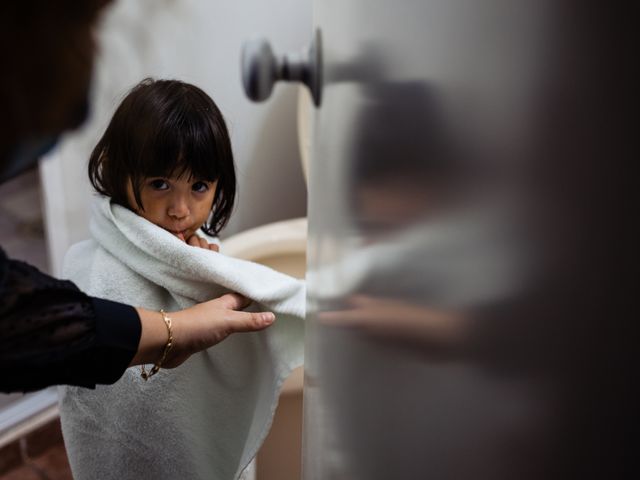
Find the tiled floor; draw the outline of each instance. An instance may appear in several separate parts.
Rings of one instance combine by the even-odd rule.
[[[59,421],[55,421],[27,435],[22,446],[18,440],[0,450],[0,480],[72,480],[71,472],[62,440]],[[23,455],[21,452],[21,447],[25,450]]]
[[[12,470],[3,475],[0,475],[0,480],[72,480],[72,476],[66,456],[63,445],[57,445],[34,459],[29,466],[23,465]]]

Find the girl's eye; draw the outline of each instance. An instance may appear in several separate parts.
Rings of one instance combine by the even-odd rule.
[[[208,184],[204,182],[200,181],[196,182],[192,185],[192,190],[199,193],[203,193],[207,191],[209,188]]]
[[[153,189],[158,190],[165,190],[169,188],[168,184],[165,180],[161,179],[155,179],[151,181],[150,180],[149,184]]]

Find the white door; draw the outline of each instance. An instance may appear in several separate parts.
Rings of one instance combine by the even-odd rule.
[[[603,302],[616,288],[602,279],[609,265],[595,254],[610,241],[603,216],[585,214],[598,191],[598,168],[612,143],[611,102],[596,102],[597,92],[610,84],[601,64],[613,47],[611,18],[578,2],[506,0],[316,0],[314,25],[321,30],[324,56],[322,105],[314,112],[313,151],[309,175],[309,242],[308,257],[309,321],[305,367],[304,478],[308,480],[575,478],[625,468],[617,459],[623,455],[619,406],[621,381],[602,369],[603,361],[615,371],[624,373],[623,350],[624,327],[619,316],[603,317]],[[604,331],[611,343],[597,341]]]

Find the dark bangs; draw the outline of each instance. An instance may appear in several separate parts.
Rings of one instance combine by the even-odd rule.
[[[157,80],[145,79],[128,94],[116,111],[104,135],[93,151],[89,164],[89,178],[97,191],[112,198],[116,202],[134,210],[136,206],[127,204],[127,180],[131,179],[134,195],[138,208],[145,210],[139,194],[145,177],[180,177],[189,173],[194,179],[218,182],[210,219],[202,228],[208,234],[216,236],[229,219],[235,198],[236,182],[232,151],[227,128],[221,113],[211,98],[198,87],[175,80]]]

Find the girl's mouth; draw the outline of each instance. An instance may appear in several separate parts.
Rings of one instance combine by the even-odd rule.
[[[177,237],[182,241],[184,242],[186,241],[186,237],[185,236],[187,232],[187,230],[181,230],[179,231],[167,229],[170,233]]]

